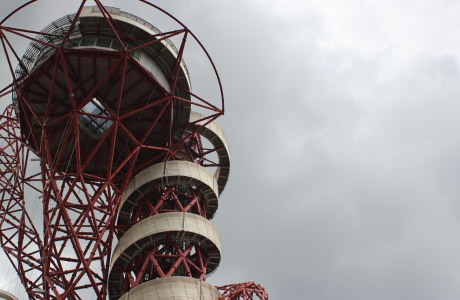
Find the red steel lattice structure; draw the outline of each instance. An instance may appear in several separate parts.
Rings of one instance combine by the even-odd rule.
[[[219,300],[236,300],[240,299],[249,300],[259,299],[268,300],[268,295],[265,289],[260,285],[253,282],[244,282],[246,283],[232,284],[220,287],[217,288],[222,291],[222,296],[217,299]]]
[[[206,277],[216,269],[220,261],[220,238],[217,230],[210,221],[217,209],[219,196],[226,184],[229,172],[228,143],[222,130],[214,121],[224,113],[223,94],[218,73],[206,50],[191,31],[171,15],[148,1],[139,0],[145,7],[159,11],[175,21],[179,29],[162,32],[146,21],[116,8],[105,6],[98,0],[91,6],[84,0],[75,14],[64,16],[40,31],[9,26],[7,21],[39,0],[32,0],[15,10],[0,22],[0,41],[13,82],[0,92],[1,96],[12,95],[13,103],[7,107],[0,120],[0,202],[0,239],[1,245],[18,274],[30,299],[82,299],[90,294],[100,299],[256,299],[268,299],[262,287],[251,284],[238,284],[217,288],[205,282]],[[183,59],[190,41],[194,41],[208,59],[217,80],[220,97],[218,104],[192,93],[188,70]],[[43,211],[43,223],[39,230],[28,213],[29,209]],[[20,56],[14,45],[17,37],[31,42],[24,55]],[[174,47],[172,39],[179,41],[179,48]]]

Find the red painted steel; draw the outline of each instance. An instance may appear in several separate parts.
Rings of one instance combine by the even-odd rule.
[[[262,300],[269,299],[266,290],[260,285],[253,282],[247,282],[243,283],[233,284],[217,287],[222,292],[222,296],[215,300],[238,300],[242,299],[247,300],[253,300],[258,299]]]
[[[207,253],[205,249],[196,244],[192,243],[185,245],[180,245],[175,241],[170,241],[164,244],[158,244],[150,250],[145,251],[131,262],[127,268],[121,270],[124,274],[123,293],[127,292],[132,288],[144,282],[157,278],[175,276],[184,276],[193,277],[201,280],[205,280],[207,272]]]
[[[42,265],[42,259],[43,243],[25,207],[25,193],[28,188],[33,190],[40,191],[41,180],[40,173],[31,174],[29,166],[29,159],[34,156],[28,149],[26,144],[21,142],[20,128],[16,118],[13,105],[9,105],[2,114],[0,120],[0,139],[2,147],[0,149],[0,188],[2,192],[0,200],[0,241],[2,247],[25,287],[30,291],[29,295],[34,296],[35,291],[43,286],[43,276],[40,275],[43,270]]]
[[[118,221],[118,234],[121,235],[138,222],[148,217],[162,213],[169,212],[188,212],[196,214],[209,219],[212,216],[207,216],[205,204],[203,197],[198,190],[191,187],[187,187],[174,185],[160,188],[151,183],[151,191],[142,197],[134,208],[133,213],[128,223]]]
[[[164,13],[177,23],[178,29],[132,41],[135,46],[130,48],[126,42],[122,26],[99,0],[94,0],[110,33],[119,44],[119,50],[83,49],[72,47],[71,35],[74,29],[82,25],[77,22],[84,6],[92,1],[82,0],[76,14],[55,21],[41,32],[8,26],[8,22],[16,13],[38,1],[32,0],[16,9],[0,22],[0,42],[13,82],[0,91],[0,96],[13,95],[14,105],[9,106],[0,117],[0,240],[2,247],[18,274],[30,299],[83,299],[88,290],[99,299],[106,299],[108,295],[107,282],[114,237],[120,236],[133,225],[146,217],[165,212],[191,212],[210,219],[199,187],[187,187],[176,185],[154,187],[152,192],[138,203],[128,224],[116,224],[119,203],[129,181],[138,173],[150,165],[171,160],[184,160],[193,162],[205,167],[220,167],[219,162],[212,158],[219,149],[205,148],[198,131],[224,113],[224,98],[219,76],[213,62],[205,48],[190,30],[167,12],[146,0],[138,0],[148,7]],[[160,277],[179,275],[205,280],[207,251],[195,243],[168,240],[139,254],[124,271],[123,293],[144,281]],[[216,76],[220,93],[219,106],[191,92],[190,88],[179,82],[182,58],[190,41],[197,43],[209,61]],[[135,59],[136,51],[147,49],[172,37],[180,38],[180,44],[169,80],[170,89],[164,86]],[[192,125],[176,123],[178,108],[190,106],[208,111],[208,116]],[[242,290],[252,295],[267,295],[252,285],[227,286],[222,299],[240,299],[232,297]],[[43,215],[42,233],[38,231],[29,214],[31,207],[39,208]],[[21,59],[15,46],[16,37],[28,40],[31,44]],[[93,133],[81,129],[84,122],[92,122],[98,126]],[[126,101],[133,96],[151,99],[143,104]],[[99,106],[100,113],[84,110],[89,104]],[[90,69],[90,77],[81,75],[84,68]],[[43,48],[49,53],[38,58]],[[59,27],[64,29],[61,33],[54,30]],[[136,94],[140,90],[145,90],[144,94]]]

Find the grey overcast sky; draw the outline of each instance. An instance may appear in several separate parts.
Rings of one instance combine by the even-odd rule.
[[[231,154],[231,174],[229,184],[220,199],[219,210],[214,222],[220,230],[223,246],[223,257],[220,267],[207,281],[216,285],[253,280],[265,286],[271,299],[311,300],[457,300],[460,296],[460,37],[460,0],[442,0],[162,0],[155,2],[183,21],[204,43],[214,60],[222,78],[226,100],[226,114],[219,121],[229,139]],[[22,20],[24,27],[42,28],[53,19],[74,11],[78,1],[42,1],[31,18]],[[22,296],[19,282],[4,263],[0,286]],[[132,0],[108,1],[102,2],[141,16],[153,23],[146,12],[133,7]],[[1,0],[3,16],[21,1]],[[7,83],[7,71],[2,64],[1,83]]]

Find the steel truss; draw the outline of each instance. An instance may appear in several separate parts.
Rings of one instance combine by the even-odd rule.
[[[76,13],[57,20],[41,31],[12,27],[6,24],[18,12],[39,1],[31,0],[12,12],[0,22],[0,41],[13,82],[0,92],[0,96],[12,96],[13,102],[0,117],[0,243],[20,278],[30,299],[84,299],[90,290],[98,299],[117,298],[137,286],[156,278],[183,276],[203,280],[216,268],[220,260],[220,239],[185,228],[187,219],[193,218],[210,228],[207,220],[212,218],[217,208],[217,198],[225,186],[229,171],[228,142],[214,121],[224,113],[224,100],[219,75],[207,51],[191,31],[167,12],[146,0],[138,1],[168,16],[177,23],[178,29],[139,36],[129,35],[123,22],[116,15],[120,13],[99,1],[82,0]],[[153,233],[158,237],[155,243],[146,245],[123,266],[111,257],[123,243],[113,250],[114,238],[121,241],[141,224],[161,215],[177,218],[182,217],[182,235],[172,229]],[[198,44],[209,61],[217,79],[221,99],[207,100],[192,92],[183,58],[190,40]],[[81,17],[85,14],[96,12],[105,36],[111,36],[110,49],[89,46],[83,32],[89,28]],[[139,60],[139,53],[157,51],[158,47],[169,50],[161,58],[167,82],[155,77]],[[215,176],[186,179],[184,172],[168,178],[171,161],[190,163],[202,169],[215,170]],[[145,171],[164,165],[163,175],[141,187],[131,188]],[[36,227],[28,212],[32,206],[40,206],[44,223]],[[30,44],[22,58],[14,46],[17,38],[27,39]],[[121,206],[133,190],[139,194],[131,206]],[[170,41],[172,37],[180,40],[179,48],[175,48]],[[194,108],[208,112],[200,115],[189,111]],[[91,12],[85,7],[90,1],[95,4]],[[117,279],[121,273],[121,285],[113,284]],[[138,102],[131,99],[147,99]],[[206,147],[203,138],[209,141]]]
[[[207,251],[195,243],[188,243],[184,241],[180,242],[174,241],[169,241],[164,244],[159,244],[150,249],[145,251],[134,259],[127,268],[121,270],[125,275],[123,286],[123,295],[132,288],[144,282],[157,278],[176,276],[186,276],[196,278],[201,280],[205,280],[207,271]]]
[[[265,289],[260,285],[253,282],[246,282],[244,283],[232,284],[219,287],[217,288],[222,291],[222,296],[216,299],[217,300],[254,300],[258,299],[263,300],[268,299],[268,295]]]

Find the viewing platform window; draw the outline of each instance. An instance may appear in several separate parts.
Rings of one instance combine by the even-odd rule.
[[[117,51],[121,51],[122,48],[118,40],[105,37],[81,37],[77,37],[71,38],[66,42],[65,47],[68,48],[80,48],[78,47],[87,48],[93,48],[91,47],[100,48],[108,48]],[[50,54],[55,52],[54,48],[48,47],[43,48],[45,49],[41,49],[37,59],[34,63],[36,66],[50,56]],[[132,57],[137,60],[140,60],[141,54],[141,50],[131,52]],[[125,48],[128,50],[132,49],[136,46],[128,43],[124,43]],[[56,45],[59,45],[59,40],[54,41]]]
[[[112,125],[113,121],[107,118],[101,118],[96,116],[110,117],[109,113],[96,98],[94,98],[80,111],[92,115],[80,114],[79,117],[79,123],[84,130],[93,137],[97,139],[101,138],[111,125]]]
[[[105,37],[98,37],[86,36],[84,37],[80,37],[71,39],[67,42],[65,46],[69,48],[84,47],[98,47],[109,48],[121,52],[122,48],[118,40]],[[131,53],[134,58],[139,60],[141,51],[138,50]],[[123,43],[127,50],[134,48],[133,44]]]

